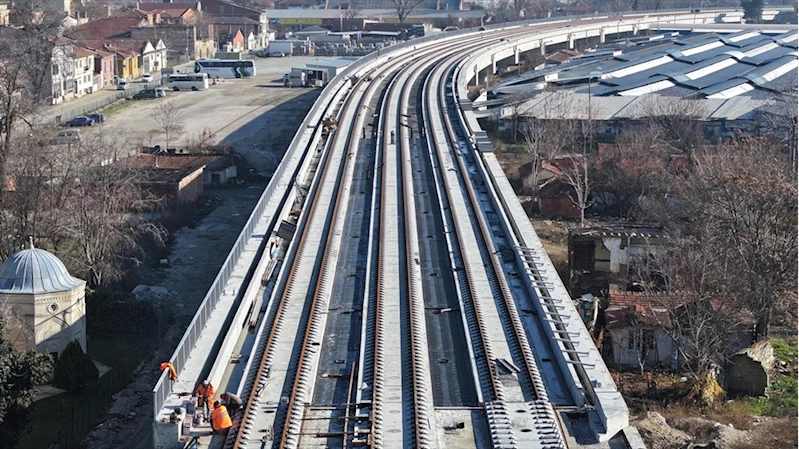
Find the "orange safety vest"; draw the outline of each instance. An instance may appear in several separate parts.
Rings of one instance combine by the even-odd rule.
[[[212,428],[215,430],[223,430],[232,427],[232,421],[230,417],[226,407],[224,405],[220,405],[214,409],[212,415]]]
[[[175,381],[177,378],[177,374],[173,364],[172,364],[168,362],[161,363],[159,370],[163,371],[167,369],[169,370],[169,376],[170,380]]]
[[[204,399],[210,409],[212,406],[214,401],[215,391],[213,385],[209,383],[210,384],[206,387],[202,384],[199,385],[196,391],[196,395]],[[197,405],[203,405],[201,403]]]

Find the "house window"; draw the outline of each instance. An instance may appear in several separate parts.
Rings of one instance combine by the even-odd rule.
[[[655,333],[654,329],[644,329],[642,332],[642,341],[644,346],[648,349],[656,349]]]
[[[591,271],[594,269],[595,259],[594,260],[595,252],[595,243],[592,241],[578,241],[573,243],[572,250],[573,253],[572,258],[572,270],[587,270]]]
[[[656,348],[655,333],[654,329],[638,329],[632,331],[628,339],[628,350],[653,350]]]

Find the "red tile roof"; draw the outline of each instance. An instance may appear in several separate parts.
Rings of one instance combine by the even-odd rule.
[[[94,55],[96,53],[95,52],[88,49],[77,47],[74,48],[74,53],[76,58],[83,58]]]
[[[115,54],[114,53],[100,49],[95,49],[94,52],[99,56],[103,58],[112,56]]]
[[[139,17],[113,17],[95,20],[73,28],[73,35],[79,39],[105,39],[115,37],[129,36],[131,28],[137,27],[142,24],[146,24],[146,21]]]
[[[189,11],[194,9],[195,4],[191,3],[180,4],[172,3],[151,3],[139,3],[138,6],[140,10],[151,12],[160,13],[162,17],[166,16],[173,17],[181,17]]]
[[[113,39],[104,40],[92,39],[82,40],[79,42],[86,47],[94,49],[102,49],[108,52],[127,58],[135,57],[141,54],[141,50],[135,50],[119,44],[126,41]]]
[[[199,155],[138,154],[138,155],[120,160],[113,165],[120,167],[137,169],[146,172],[147,180],[152,183],[164,183],[179,182],[187,176],[215,161],[225,156],[213,155]]]
[[[610,289],[609,294],[609,305],[605,312],[608,328],[612,329],[638,325],[646,325],[656,327],[670,328],[672,325],[670,312],[679,310],[696,299],[696,295],[681,293],[627,292]],[[731,302],[717,299],[710,299],[710,305],[715,312],[735,315],[743,324],[754,324],[755,320],[751,312],[734,307]]]
[[[209,164],[217,160],[223,156],[215,155],[187,155],[151,154],[143,153],[135,156],[123,159],[117,162],[120,166],[135,168],[162,168],[167,169],[184,168],[188,167],[196,169]]]

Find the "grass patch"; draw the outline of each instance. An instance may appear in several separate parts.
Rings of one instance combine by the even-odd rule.
[[[133,358],[137,360],[141,359],[147,353],[142,346],[142,341],[141,337],[126,335],[100,335],[96,336],[91,336],[87,344],[88,348],[88,354],[95,360],[112,367],[117,367],[122,366],[127,359]]]
[[[121,390],[129,383],[131,374],[142,357],[147,353],[144,347],[145,339],[136,336],[104,335],[89,335],[88,352],[93,359],[112,367],[112,370],[74,395],[65,393],[34,402],[31,430],[21,438],[18,449],[46,449],[53,443],[60,442],[63,447],[68,447],[83,438],[107,412],[114,394]]]
[[[797,396],[799,392],[797,385],[797,378],[789,376],[773,381],[768,398],[747,398],[753,413],[763,416],[780,417],[795,417],[799,409],[797,402]]]
[[[101,112],[109,117],[126,109],[134,104],[137,100],[131,100],[123,98],[112,103],[100,109]]]
[[[797,347],[797,342],[795,337],[791,339],[774,337],[769,339],[770,342],[774,350],[775,357],[781,361],[784,361],[795,364],[799,355],[799,351]]]

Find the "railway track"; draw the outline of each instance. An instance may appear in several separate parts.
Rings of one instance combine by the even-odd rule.
[[[441,231],[454,234],[447,246],[458,281],[454,288],[462,296],[461,329],[464,341],[472,342],[464,354],[478,375],[467,384],[478,389],[493,447],[518,447],[512,429],[505,391],[510,387],[516,408],[526,399],[547,404],[547,395],[518,317],[514,320],[515,306],[491,242],[475,190],[468,188],[468,166],[458,157],[452,173],[440,173],[440,161],[462,151],[463,134],[450,115],[454,107],[445,86],[452,86],[451,72],[464,53],[486,44],[477,36],[442,52],[440,48],[427,50],[441,55],[433,68],[427,58],[397,58],[353,81],[340,103],[330,112],[341,125],[327,136],[287,260],[291,260],[269,303],[261,329],[264,337],[254,353],[261,361],[250,368],[251,373],[241,391],[248,400],[236,433],[229,436],[227,446],[238,448],[270,446],[284,448],[314,446],[302,438],[324,438],[327,443],[335,441],[343,447],[364,443],[374,447],[438,447],[436,416],[431,384],[429,348],[427,340],[423,278],[415,196],[422,188],[437,192]],[[364,280],[359,280],[363,294],[360,310],[361,331],[358,360],[343,360],[349,370],[344,404],[313,404],[312,400],[327,315],[349,206],[355,161],[371,150],[374,173],[371,209],[361,211],[369,215],[369,240]],[[303,432],[309,408],[324,405],[340,410],[328,416],[328,431]],[[422,170],[412,163],[412,151],[428,152],[433,182],[414,189],[414,173]],[[365,144],[367,111],[372,108],[378,111],[371,145]],[[489,334],[486,322],[513,335],[508,344]],[[523,373],[501,379],[497,364],[517,372],[516,364],[524,367]],[[450,212],[456,192],[468,192],[468,203],[459,198],[458,215]],[[493,345],[504,346],[502,358],[495,357]],[[409,122],[413,118],[418,128],[416,136]],[[444,130],[443,140],[434,136]]]
[[[238,392],[247,401],[225,448],[314,448],[318,447],[437,448],[448,438],[442,429],[454,432],[465,427],[472,431],[476,447],[565,449],[566,445],[557,407],[590,409],[597,398],[580,357],[562,320],[564,307],[550,298],[550,284],[524,255],[527,251],[508,222],[511,212],[500,202],[459,101],[464,60],[484,47],[529,35],[531,30],[519,27],[444,40],[388,55],[382,61],[360,69],[340,85],[324,114],[328,128],[316,127],[308,148],[310,176],[299,183],[306,192],[293,205],[293,232],[276,283],[257,322],[256,337]],[[556,364],[558,345],[546,337],[545,327],[556,322],[556,337],[581,385],[575,388],[574,374]],[[553,23],[535,28],[540,33],[561,26]],[[529,305],[541,301],[541,317]]]

